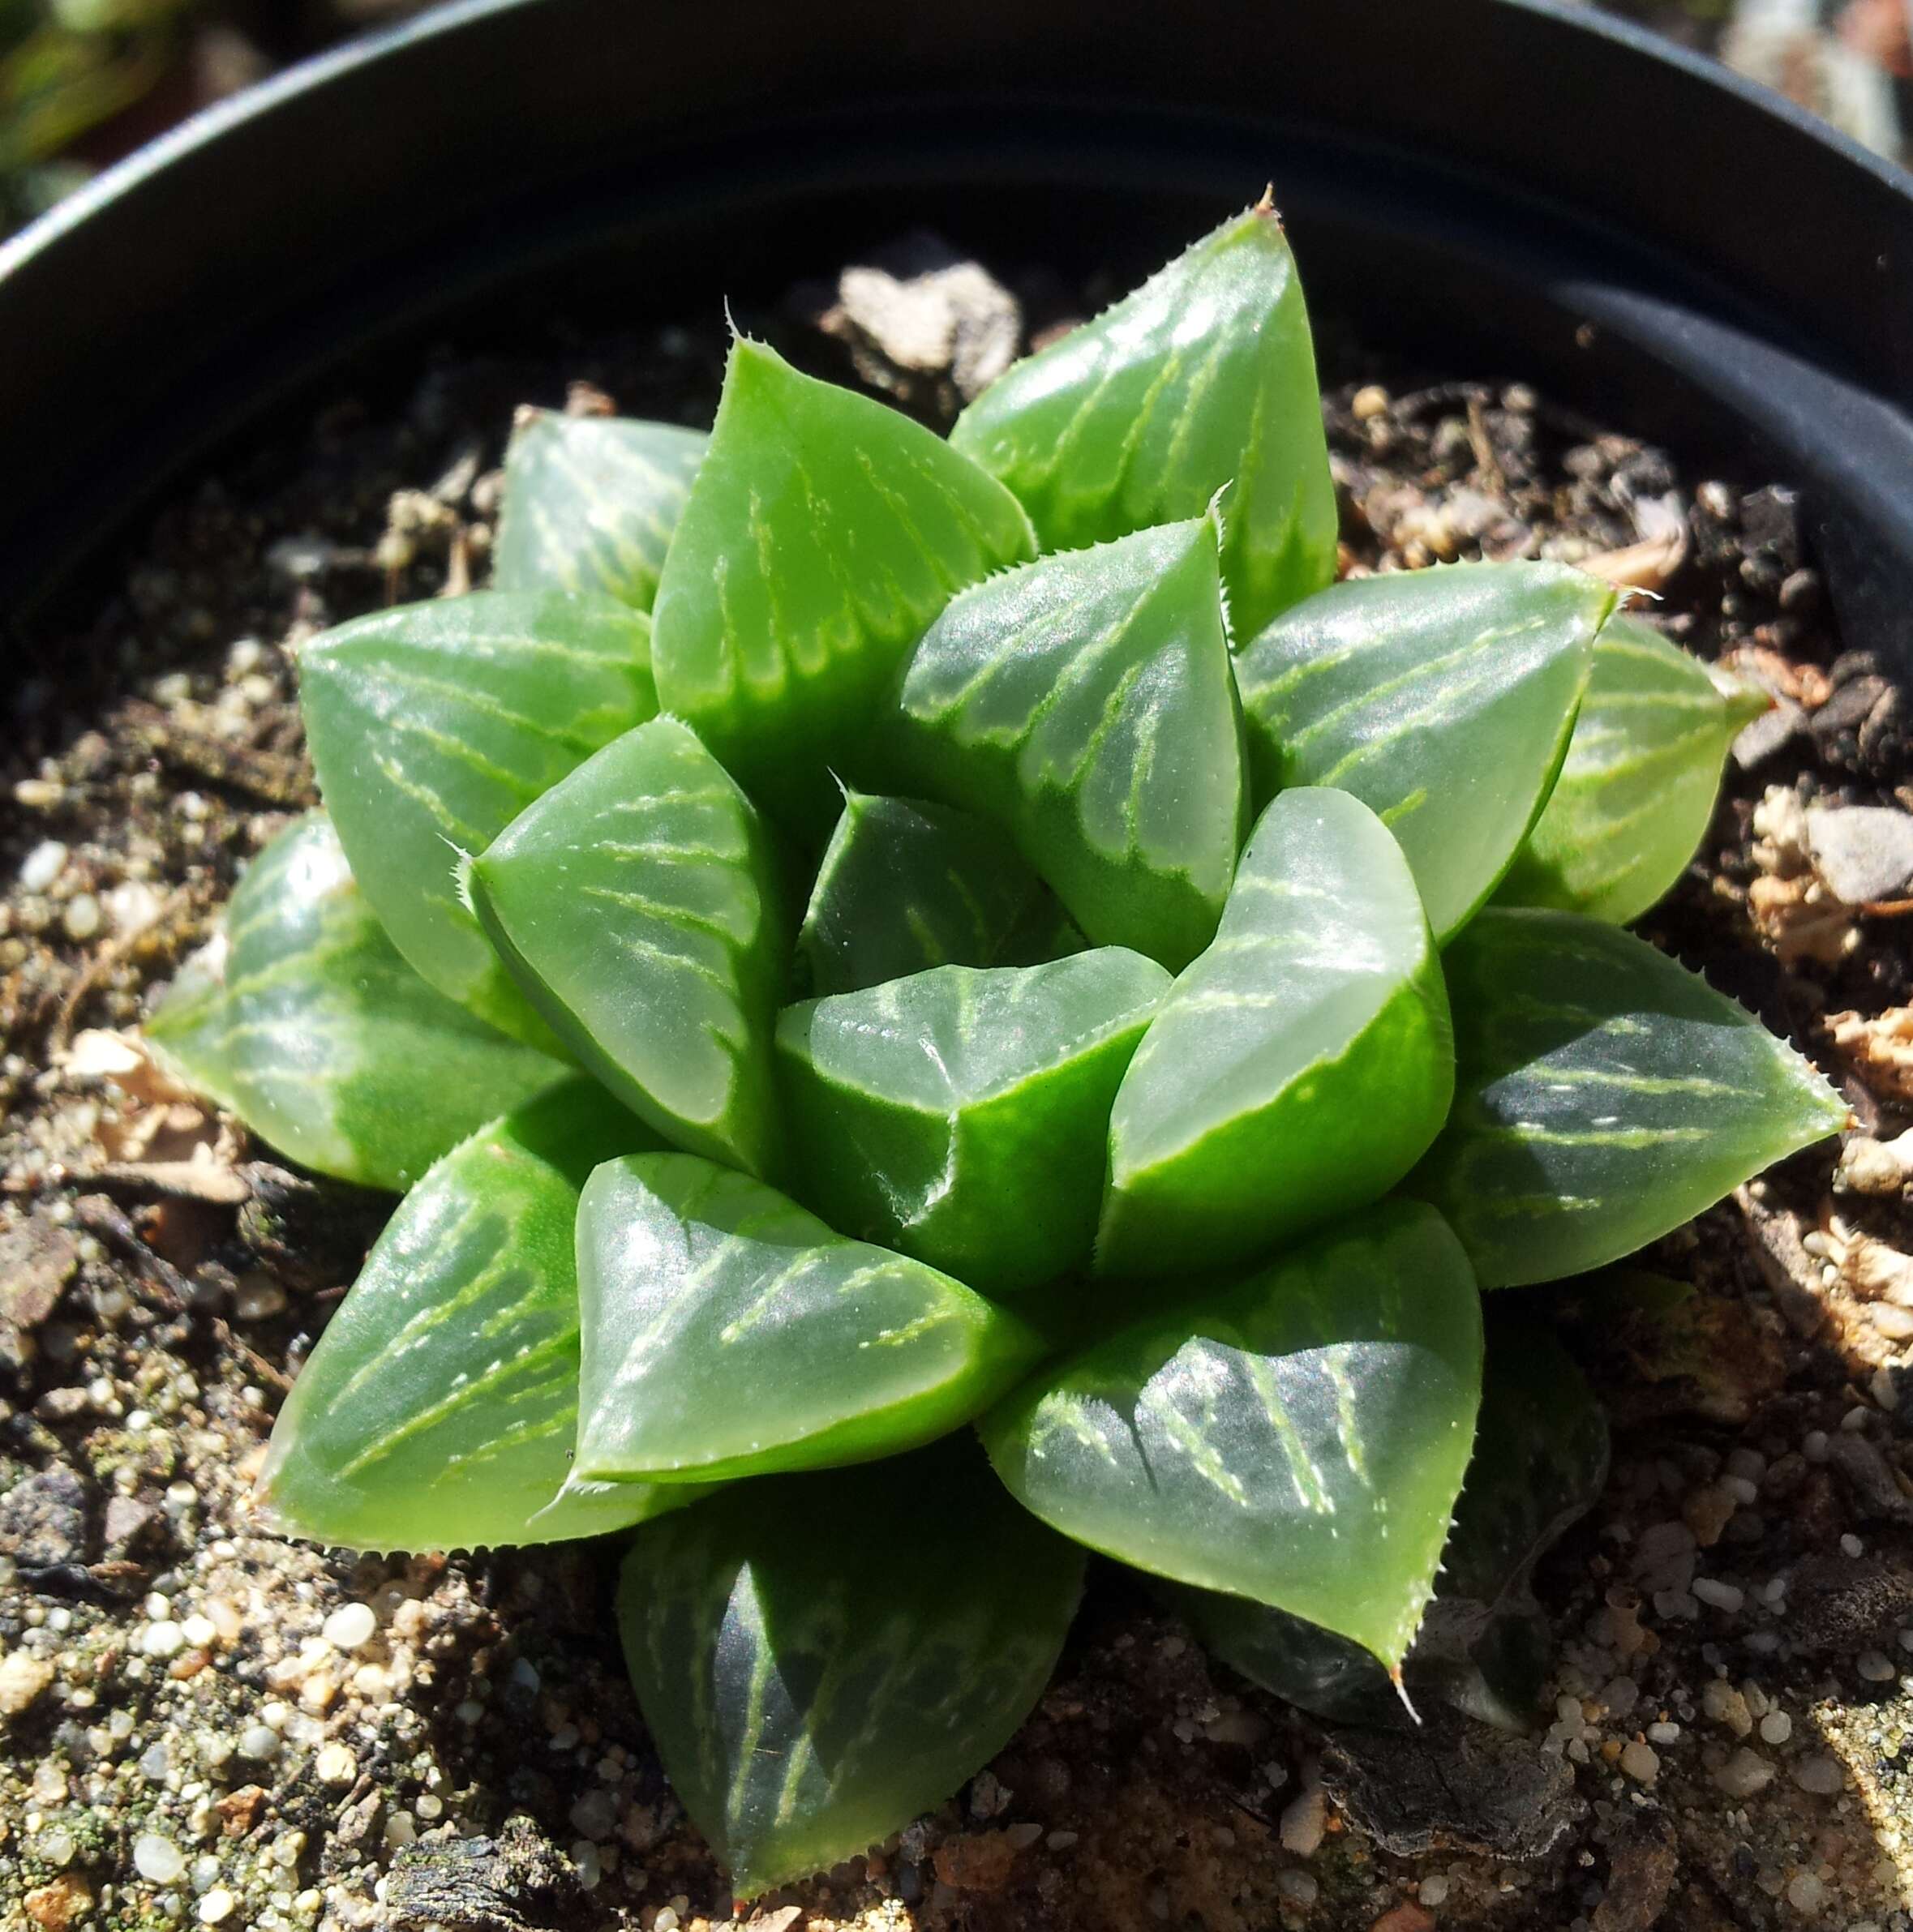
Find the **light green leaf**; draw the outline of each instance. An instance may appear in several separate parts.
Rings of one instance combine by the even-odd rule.
[[[545,409],[521,410],[509,445],[494,555],[494,583],[500,590],[555,589],[605,593],[641,610],[650,611],[676,525],[709,439],[701,432],[657,422],[569,415]]]
[[[787,940],[766,837],[753,807],[693,732],[672,718],[657,718],[607,745],[515,819],[469,868],[469,885],[479,920],[534,1007],[586,1068],[670,1142],[761,1173],[774,1162],[778,1132],[770,1056]]]
[[[261,1486],[266,1514],[281,1532],[320,1542],[387,1552],[547,1542],[620,1528],[693,1497],[686,1487],[661,1493],[636,1486],[558,1494],[570,1471],[579,1360],[578,1302],[572,1230],[581,1186],[597,1163],[649,1140],[646,1129],[590,1083],[575,1078],[475,1134],[440,1161],[401,1205],[296,1382],[276,1426]]]
[[[1744,726],[1770,707],[1765,694],[1709,668],[1644,622],[1619,615],[1608,621],[1596,642],[1589,682],[1554,791],[1495,894],[1498,903],[1554,907],[1624,925],[1654,905],[1677,881],[1706,834],[1731,743]]]
[[[1074,548],[1199,514],[1225,485],[1227,531],[1221,561],[1237,636],[1248,636],[1284,608],[1329,584],[1336,571],[1338,516],[1327,453],[1311,338],[1301,286],[1279,216],[1263,206],[1226,222],[1100,318],[1011,368],[964,411],[951,439],[1010,486],[1027,508],[1045,550]]]
[[[881,1465],[745,1484],[639,1532],[624,1566],[618,1610],[626,1658],[644,1716],[674,1788],[744,1898],[855,1857],[943,1801],[1006,1745],[1046,1686],[1080,1594],[1083,1554],[1017,1508],[992,1480],[973,1444],[960,1438]]]
[[[474,1129],[563,1077],[562,1065],[497,1032],[427,985],[398,954],[358,889],[329,822],[313,813],[282,830],[255,860],[229,903],[221,936],[182,972],[147,1030],[157,1052],[182,1078],[228,1107],[280,1152],[308,1167],[350,1181],[400,1192]]]
[[[988,823],[940,804],[850,791],[822,861],[799,935],[798,952],[812,992],[820,996],[856,991],[942,965],[983,966],[1030,964],[1076,949],[1083,941],[1041,881]]]
[[[1155,1574],[1272,1604],[1359,1643],[1392,1670],[1405,1655],[1428,1600],[1473,1436],[1480,1392],[1482,1342],[1479,1296],[1461,1248],[1439,1215],[1415,1202],[1386,1202],[1363,1214],[1360,1232],[1319,1234],[1247,1281],[1150,1317],[1033,1378],[979,1424],[993,1463],[1014,1496],[1064,1534]]]
[[[457,876],[461,856],[481,850],[526,806],[608,740],[655,713],[646,618],[607,598],[575,598],[557,592],[495,592],[401,607],[337,627],[307,646],[301,657],[302,708],[322,791],[364,893],[401,952],[433,986],[504,1030],[554,1052],[556,1045],[510,982],[461,895]]]
[[[1024,1325],[946,1274],[888,1250],[847,1240],[780,1193],[746,1176],[688,1154],[645,1154],[607,1164],[591,1177],[579,1210],[577,1234],[584,1332],[577,1468],[585,1480],[714,1480],[857,1462],[915,1447],[959,1427],[1011,1385],[1036,1358],[1039,1344]]]
[[[995,1296],[1025,1292],[1088,1260],[1096,1228],[1110,1108],[1126,1066],[1170,980],[1165,970],[1141,955],[1112,947],[1025,968],[946,967],[787,1009],[778,1025],[780,1073],[809,1199],[839,1228],[894,1245]]]
[[[1414,1703],[1437,1698],[1487,1720],[1521,1727],[1538,1686],[1509,1668],[1546,1651],[1521,1640],[1536,1609],[1528,1585],[1536,1561],[1599,1497],[1606,1480],[1609,1439],[1606,1419],[1585,1377],[1556,1339],[1551,1323],[1519,1300],[1501,1298],[1486,1309],[1486,1367],[1474,1444],[1443,1553],[1437,1589],[1403,1672]],[[1385,1673],[1362,1647],[1280,1610],[1237,1596],[1177,1587],[1172,1600],[1212,1653],[1261,1686],[1324,1717],[1396,1723],[1406,1716]]]
[[[1523,563],[1463,564],[1344,582],[1283,615],[1243,649],[1236,666],[1259,799],[1285,785],[1327,785],[1353,793],[1379,813],[1406,852],[1439,945],[1444,944],[1488,896],[1513,859],[1556,777],[1590,668],[1594,637],[1615,601],[1612,586],[1559,564]]]
[[[1246,807],[1237,713],[1220,598],[1215,519],[1207,516],[1139,533],[1095,550],[1054,556],[994,578],[959,597],[932,626],[912,655],[903,687],[896,755],[915,784],[1004,825],[1093,943],[1127,946],[1179,968],[1212,937],[1232,874]]]
[[[1373,813],[1347,793],[1304,787],[1280,795],[1264,812],[1244,851],[1217,938],[1167,994],[1119,1090],[1110,1121],[1109,1176],[1096,1257],[1103,1273],[1182,1273],[1195,1256],[1207,1267],[1254,1258],[1304,1229],[1364,1206],[1408,1172],[1438,1133],[1452,1093],[1453,1060],[1441,970],[1402,851]]]
[[[1842,1128],[1848,1110],[1808,1063],[1743,1009],[1640,940],[1605,924],[1556,911],[1490,908],[1452,946],[1444,962],[1453,1005],[1458,1068],[1456,1101],[1448,1125],[1406,1186],[1449,1215],[1486,1287],[1520,1285],[1584,1272],[1619,1258],[1677,1227],[1772,1163]]]
[[[838,802],[826,773],[860,770],[872,722],[911,645],[956,590],[1034,552],[1027,518],[1002,486],[924,427],[877,401],[800,374],[768,347],[740,338],[733,345],[710,448],[681,517],[657,595],[655,665],[664,708],[692,724],[741,783],[799,826],[828,827]]]

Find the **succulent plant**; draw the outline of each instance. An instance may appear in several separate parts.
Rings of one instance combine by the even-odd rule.
[[[1842,1125],[1846,1109],[1801,1058],[1693,974],[1620,927],[1674,884],[1705,831],[1730,739],[1757,705],[1615,606],[1610,586],[1553,562],[1484,563],[1336,582],[1336,520],[1309,332],[1289,243],[1266,204],[1225,224],[1112,311],[1014,367],[970,406],[949,438],[737,339],[709,440],[663,426],[532,416],[510,450],[496,588],[346,623],[303,652],[304,713],[327,811],[286,830],[240,885],[220,956],[188,971],[151,1024],[160,1051],[291,1157],[350,1180],[410,1190],[299,1377],[273,1434],[264,1503],[289,1534],[380,1551],[626,1536],[620,1617],[637,1695],[682,1797],[746,1894],[852,1855],[946,1795],[1008,1739],[1047,1681],[1093,1550],[1150,1574],[1226,1660],[1318,1709],[1368,1708],[1396,1687],[1508,1708],[1507,1636],[1536,1552],[1593,1498],[1606,1461],[1602,1417],[1541,1308],[1482,1292],[1585,1274],[1668,1234],[1754,1172]]]

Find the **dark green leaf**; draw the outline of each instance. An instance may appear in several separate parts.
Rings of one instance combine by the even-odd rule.
[[[712,1480],[861,1461],[916,1446],[959,1427],[1006,1389],[1036,1359],[1037,1342],[1020,1322],[937,1270],[885,1249],[847,1240],[778,1193],[746,1176],[688,1154],[643,1154],[606,1165],[590,1178],[579,1210],[577,1233],[584,1334],[577,1468],[584,1480]]]
[[[986,966],[1030,964],[1075,949],[1082,940],[1040,880],[988,823],[944,806],[916,800],[876,796],[851,790],[824,856],[799,936],[799,951],[811,992],[820,996],[856,991],[942,965]]]
[[[1080,1592],[1083,1554],[1010,1502],[969,1442],[960,1439],[875,1466],[740,1484],[695,1509],[645,1527],[624,1565],[619,1609],[625,1654],[644,1715],[673,1785],[744,1897],[807,1875],[860,1853],[946,1798],[1006,1745],[1047,1684]]]
[[[1125,1069],[1170,979],[1156,962],[1122,949],[1100,949],[1024,969],[947,967],[789,1009],[778,1022],[779,1069],[809,1198],[839,1227],[894,1245],[993,1295],[1023,1292],[1088,1260],[1097,1224],[1110,1107]]]
[[[1246,808],[1238,719],[1216,574],[1216,525],[1212,516],[1145,531],[1095,550],[1056,555],[994,578],[958,598],[928,631],[911,658],[903,684],[897,755],[915,783],[1003,825],[1093,943],[1131,947],[1179,968],[1212,937],[1231,877]]]
[[[573,1227],[581,1186],[594,1164],[650,1137],[637,1121],[587,1082],[575,1078],[468,1139],[437,1164],[400,1206],[298,1378],[276,1426],[261,1487],[268,1514],[281,1532],[328,1544],[388,1551],[536,1543],[599,1534],[691,1499],[688,1487],[658,1493],[641,1486],[568,1492],[554,1504],[571,1471],[580,1347]]]
[[[1487,897],[1512,859],[1557,775],[1589,673],[1594,637],[1615,601],[1612,587],[1562,565],[1514,563],[1466,564],[1345,581],[1283,615],[1244,649],[1236,665],[1259,799],[1285,785],[1327,785],[1353,793],[1377,811],[1405,850],[1439,944],[1444,944]]]
[[[1407,1186],[1443,1209],[1468,1249],[1485,1287],[1518,1285],[1575,1274],[1616,1260],[1677,1227],[1765,1167],[1844,1126],[1848,1111],[1805,1060],[1699,978],[1626,932],[1568,913],[1490,908],[1454,943],[1445,960],[1456,1030],[1457,1097],[1449,1123]]]
[[[1176,982],[1130,1066],[1111,1116],[1109,1180],[1096,1258],[1105,1274],[1181,1273],[1194,1255],[1207,1268],[1261,1256],[1285,1238],[1373,1201],[1412,1166],[1438,1132],[1452,1095],[1453,1067],[1445,992],[1425,918],[1400,849],[1369,808],[1345,792],[1304,788],[1281,795],[1265,812],[1243,854],[1216,940]]]
[[[650,610],[672,533],[709,439],[702,433],[667,423],[522,410],[510,440],[495,550],[494,583],[501,591],[554,587],[570,592],[601,592],[643,611]]]
[[[1338,517],[1327,455],[1311,339],[1294,259],[1273,209],[1259,207],[1223,225],[1100,318],[1010,369],[969,407],[952,431],[952,441],[1006,482],[1027,508],[1045,550],[1074,548],[1199,514],[1226,485],[1227,531],[1221,558],[1237,635],[1248,636],[1284,608],[1326,585],[1335,575]]]
[[[1538,1558],[1600,1497],[1608,1467],[1607,1423],[1585,1378],[1556,1339],[1548,1319],[1504,1298],[1489,1309],[1482,1398],[1473,1451],[1443,1554],[1436,1594],[1404,1669],[1413,1698],[1439,1698],[1494,1720],[1523,1722],[1528,1686],[1509,1686],[1508,1665],[1527,1651],[1503,1627],[1533,1616],[1529,1580]],[[1392,1686],[1373,1657],[1358,1645],[1284,1612],[1240,1597],[1180,1588],[1173,1603],[1216,1655],[1260,1686],[1323,1716],[1360,1720],[1396,1720],[1402,1715]]]
[[[428,986],[398,954],[358,889],[330,824],[313,813],[282,831],[255,859],[230,902],[221,937],[182,973],[147,1030],[157,1049],[184,1079],[236,1113],[277,1150],[309,1168],[362,1184],[401,1191],[476,1128],[563,1077],[562,1065],[499,1033]]]
[[[658,593],[655,665],[665,709],[690,722],[745,787],[821,834],[836,808],[827,769],[859,770],[872,718],[913,642],[956,590],[1034,552],[1027,519],[1006,490],[929,431],[882,404],[801,375],[768,348],[742,339],[734,343],[710,448],[680,520]]]
[[[749,800],[687,726],[661,718],[639,726],[594,756],[517,818],[469,868],[470,892],[483,927],[539,1013],[584,1065],[672,1143],[763,1173],[774,1163],[778,1134],[770,1047],[787,941],[765,833]]]
[[[1013,1494],[1062,1533],[1156,1574],[1272,1604],[1359,1643],[1392,1669],[1401,1663],[1429,1598],[1472,1438],[1481,1386],[1481,1302],[1461,1248],[1439,1216],[1418,1203],[1389,1202],[1367,1210],[1360,1232],[1318,1235],[1246,1282],[1148,1317],[1029,1382],[979,1424],[994,1464]]]
[[[1597,639],[1590,679],[1555,788],[1495,896],[1502,904],[1551,906],[1624,925],[1649,909],[1675,884],[1705,836],[1714,811],[1722,769],[1733,739],[1771,703],[1764,693],[1716,673],[1637,619],[1616,615]]]
[[[607,598],[574,598],[557,592],[499,592],[402,607],[338,627],[307,646],[301,658],[302,705],[321,789],[364,893],[401,953],[430,983],[495,1025],[555,1051],[555,1043],[509,980],[460,893],[459,860],[484,848],[522,809],[605,743],[655,713],[646,618]]]

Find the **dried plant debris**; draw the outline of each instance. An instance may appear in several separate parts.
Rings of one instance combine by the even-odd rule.
[[[1685,534],[1654,621],[1776,697],[1741,744],[1705,850],[1645,927],[1843,1075],[1859,1128],[1769,1178],[1757,1219],[1731,1205],[1658,1245],[1642,1272],[1587,1290],[1572,1338],[1617,1422],[1615,1466],[1600,1505],[1534,1579],[1554,1659],[1538,1734],[1501,1744],[1521,1769],[1486,1791],[1451,1774],[1430,1733],[1413,1779],[1224,1669],[1155,1604],[1104,1581],[1036,1715],[968,1791],[869,1855],[738,1917],[661,1772],[606,1637],[597,1553],[351,1562],[260,1534],[247,1505],[273,1411],[359,1262],[381,1202],[288,1174],[172,1090],[124,1040],[259,848],[309,799],[292,697],[299,645],[328,623],[487,573],[503,439],[520,402],[560,407],[576,378],[633,413],[707,422],[725,345],[721,331],[674,330],[573,345],[542,363],[435,363],[401,409],[337,402],[298,437],[170,511],[91,629],[35,640],[43,672],[12,700],[0,832],[0,1921],[12,1932],[234,1926],[336,1932],[402,1923],[798,1932],[800,1928],[1375,1928],[1895,1927],[1913,1895],[1913,1527],[1908,1524],[1909,1342],[1874,1327],[1913,1270],[1898,1142],[1913,1126],[1913,971],[1894,914],[1818,902],[1839,942],[1786,947],[1753,904],[1758,880],[1816,879],[1808,810],[1905,812],[1913,778],[1892,682],[1842,656],[1786,493],[1687,478],[1660,452],[1568,418],[1519,384],[1427,383],[1332,340],[1323,358],[1347,571],[1487,554],[1589,560],[1669,538],[1663,504]],[[1096,299],[993,263],[1026,315],[1047,327]],[[870,1525],[900,1564],[934,1524]],[[1770,787],[1798,801],[1799,820],[1755,831]],[[390,515],[398,491],[423,491],[452,518]],[[800,356],[834,346],[747,315]]]

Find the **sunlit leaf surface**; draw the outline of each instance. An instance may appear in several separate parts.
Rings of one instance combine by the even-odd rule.
[[[458,889],[460,857],[481,851],[522,809],[605,743],[655,713],[646,618],[611,600],[549,592],[488,593],[398,608],[337,627],[306,647],[301,657],[302,708],[322,791],[364,893],[401,951],[431,983],[496,1025],[543,1046],[553,1043],[500,965]]]
[[[427,985],[397,953],[357,887],[329,822],[313,813],[281,832],[256,859],[228,906],[222,940],[183,971],[147,1030],[157,1050],[187,1081],[239,1115],[265,1142],[304,1167],[359,1184],[401,1191],[474,1129],[562,1077],[562,1065],[495,1030]]]
[[[1014,1495],[1064,1534],[1154,1574],[1270,1604],[1358,1642],[1392,1668],[1400,1664],[1421,1621],[1469,1454],[1481,1388],[1481,1300],[1462,1249],[1440,1217],[1418,1203],[1392,1202],[1367,1210],[1354,1230],[1319,1234],[1241,1284],[1180,1302],[1036,1376],[979,1424],[995,1467]]]
[[[946,967],[787,1009],[778,1024],[779,1067],[807,1197],[838,1227],[899,1247],[993,1295],[1025,1291],[1090,1259],[1104,1178],[1109,1112],[1125,1069],[1170,981],[1167,970],[1139,954],[1111,947],[1025,968]]]
[[[1639,619],[1617,615],[1606,623],[1596,642],[1589,682],[1556,786],[1495,897],[1499,903],[1555,907],[1620,924],[1631,921],[1657,902],[1678,880],[1707,833],[1730,746],[1742,728],[1770,706],[1766,694],[1714,671]]]
[[[1215,519],[1199,517],[1088,550],[1052,556],[980,585],[950,605],[916,646],[904,679],[896,756],[912,783],[1003,825],[1092,941],[1142,951],[1177,969],[1212,937],[1231,876],[1246,805],[1238,719],[1216,576]]]
[[[276,1425],[261,1486],[268,1519],[283,1532],[324,1543],[390,1552],[537,1543],[603,1533],[690,1499],[690,1490],[654,1493],[642,1485],[558,1495],[569,1473],[577,1416],[579,1329],[573,1226],[581,1186],[596,1163],[651,1138],[637,1122],[588,1082],[576,1078],[484,1129],[441,1160],[400,1206],[298,1378]]]
[[[1280,610],[1331,582],[1336,559],[1337,519],[1306,308],[1293,257],[1277,216],[1259,208],[1224,224],[1100,318],[1011,368],[970,406],[952,431],[952,441],[1006,482],[1028,508],[1044,549],[1070,549],[1199,514],[1228,486],[1223,566],[1237,636],[1248,636]]]
[[[1847,1108],[1800,1056],[1695,975],[1624,932],[1568,913],[1490,908],[1451,947],[1444,962],[1453,1005],[1458,1070],[1455,1109],[1439,1138],[1407,1184],[1449,1216],[1486,1287],[1518,1285],[1576,1274],[1618,1259],[1677,1227],[1761,1169],[1845,1125]]]
[[[912,644],[956,590],[1034,552],[1027,519],[1006,490],[931,431],[884,405],[800,374],[768,347],[742,339],[734,344],[710,447],[679,523],[657,598],[655,663],[664,709],[690,722],[745,788],[800,825],[826,831],[837,805],[826,768],[853,776],[860,769],[871,720]]]
[[[760,1172],[774,1163],[778,1134],[770,1049],[788,940],[763,830],[750,802],[689,729],[671,718],[650,721],[604,748],[513,820],[470,868],[470,890],[481,921],[538,1011],[586,1067],[671,1142]]]
[[[599,591],[641,610],[651,609],[671,538],[709,439],[703,433],[666,423],[530,409],[521,412],[506,456],[504,492],[494,550],[494,585],[501,591],[553,587],[573,592]]]
[[[1255,1257],[1307,1227],[1330,1221],[1383,1193],[1426,1150],[1447,1111],[1454,1079],[1446,996],[1425,918],[1401,850],[1371,811],[1345,792],[1301,787],[1281,795],[1264,812],[1244,851],[1216,942],[1178,978],[1127,1070],[1110,1119],[1110,1176],[1096,1258],[1107,1274],[1178,1272]]]
[[[822,861],[799,935],[798,949],[808,991],[820,996],[851,992],[943,965],[988,966],[1029,964],[1076,949],[1083,941],[1046,888],[992,824],[943,805],[850,791]]]
[[[1529,1646],[1510,1640],[1505,1626],[1525,1622],[1535,1610],[1527,1583],[1536,1561],[1600,1497],[1608,1469],[1608,1425],[1586,1380],[1559,1343],[1546,1316],[1532,1315],[1520,1300],[1499,1297],[1487,1309],[1486,1367],[1474,1445],[1443,1555],[1436,1591],[1404,1669],[1415,1703],[1436,1697],[1491,1720],[1522,1724],[1534,1686],[1510,1683],[1509,1662],[1529,1654]],[[1237,1596],[1181,1588],[1173,1601],[1215,1655],[1264,1688],[1321,1716],[1373,1722],[1406,1720],[1393,1687],[1373,1656],[1359,1645],[1285,1612]]]
[[[720,1478],[856,1462],[916,1446],[958,1427],[1006,1389],[1036,1359],[1036,1341],[1020,1322],[937,1270],[886,1249],[847,1240],[780,1193],[743,1175],[688,1154],[641,1154],[601,1167],[586,1186],[577,1228],[585,1330],[577,1467],[585,1480]]]
[[[1615,599],[1612,586],[1561,565],[1525,562],[1457,565],[1345,581],[1287,613],[1246,645],[1236,663],[1258,799],[1285,785],[1332,786],[1355,794],[1376,811],[1405,850],[1438,941],[1443,944],[1488,895],[1512,859],[1559,770],[1591,665],[1593,640]]]
[[[625,1654],[644,1715],[673,1786],[744,1898],[832,1866],[867,1848],[939,1803],[1007,1742],[1047,1683],[1080,1593],[1083,1554],[1010,1501],[969,1442],[960,1439],[874,1466],[743,1484],[640,1531],[624,1566],[619,1609]]]

